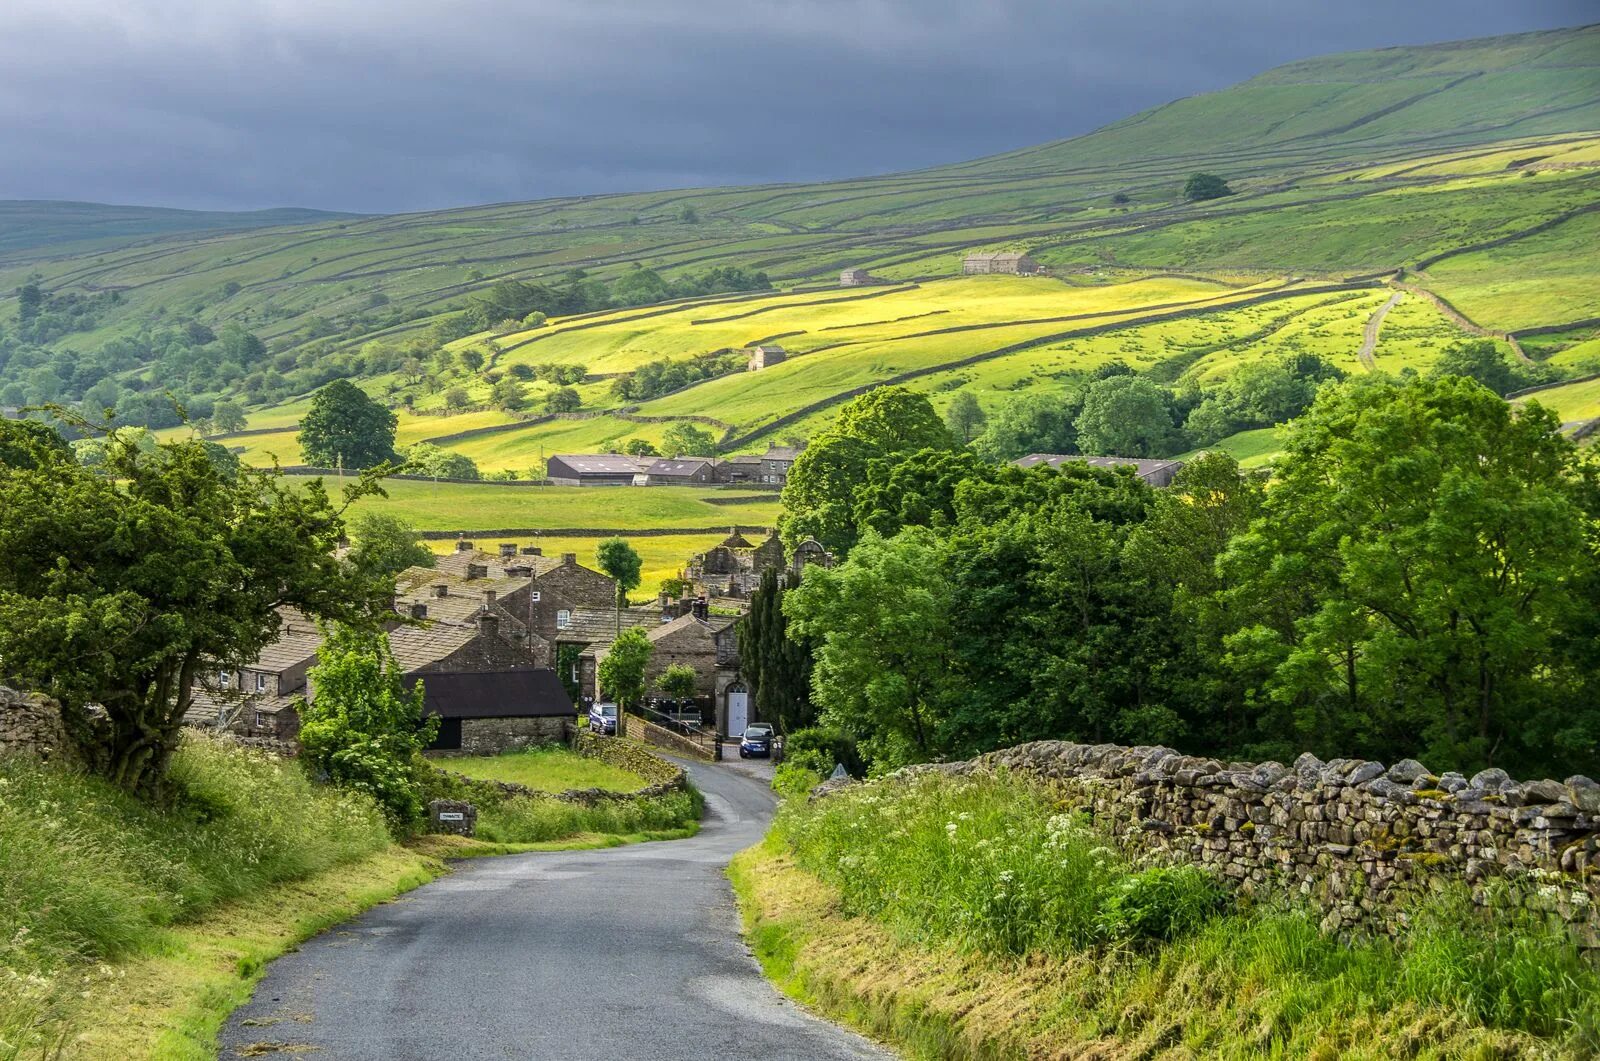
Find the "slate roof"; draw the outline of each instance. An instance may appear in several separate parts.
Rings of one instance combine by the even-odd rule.
[[[555,672],[551,669],[529,667],[485,672],[432,672],[407,681],[410,686],[421,679],[424,689],[424,715],[437,715],[443,718],[508,718],[569,716],[577,713],[574,705]]]
[[[709,458],[689,458],[665,458],[656,460],[645,469],[646,474],[652,476],[691,476],[716,463]]]
[[[183,719],[184,723],[191,726],[208,726],[215,723],[220,709],[224,707],[232,714],[242,708],[246,711],[260,711],[273,714],[293,706],[305,690],[283,696],[271,696],[246,692],[242,694],[236,689],[224,694],[197,683],[193,686],[190,706]]]
[[[992,262],[1009,261],[1017,261],[1027,256],[1023,253],[1015,251],[991,251],[987,252],[976,252],[966,255],[966,260],[973,261],[988,261]]]
[[[649,458],[640,458],[619,454],[559,454],[554,456],[575,472],[582,474],[632,474],[643,470],[650,462]]]
[[[283,620],[275,640],[263,648],[256,660],[245,665],[241,669],[279,674],[291,669],[315,656],[321,645],[322,638],[313,621],[297,610],[285,608],[280,614]]]
[[[746,538],[735,529],[731,531],[729,535],[719,543],[720,546],[732,549],[750,549],[755,547]]]
[[[555,639],[560,642],[577,643],[611,642],[616,632],[616,612],[610,607],[581,605],[571,610],[569,625],[555,631]],[[624,609],[621,614],[622,627],[627,630],[636,627],[650,628],[661,625],[661,612],[655,607]]]
[[[440,621],[430,621],[420,625],[404,625],[389,631],[390,646],[397,664],[403,672],[409,672],[436,662],[468,644],[478,633],[477,625]]]
[[[761,459],[767,460],[783,460],[792,461],[796,459],[801,451],[800,447],[771,445]]]

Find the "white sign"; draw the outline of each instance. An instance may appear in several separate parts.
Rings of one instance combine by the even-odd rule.
[[[441,822],[446,821],[464,821],[464,812],[440,812],[438,817]]]
[[[534,603],[540,601],[540,591],[532,591],[531,595],[531,599]]]

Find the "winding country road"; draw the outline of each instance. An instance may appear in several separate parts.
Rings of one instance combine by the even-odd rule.
[[[723,870],[731,855],[761,838],[774,807],[764,781],[734,765],[685,764],[708,801],[704,827],[695,838],[591,851],[533,853],[467,861],[449,875],[332,930],[273,963],[249,1003],[234,1013],[221,1035],[223,1058],[309,1053],[328,1061],[420,1061],[519,1058],[555,1061],[670,1061],[689,1058],[852,1059],[890,1056],[865,1040],[809,1015],[773,990],[740,940],[737,916]]]
[[[1383,320],[1391,309],[1403,298],[1404,292],[1397,291],[1374,312],[1366,323],[1362,342],[1357,355],[1359,360],[1368,371],[1376,371],[1376,363],[1374,354]]]

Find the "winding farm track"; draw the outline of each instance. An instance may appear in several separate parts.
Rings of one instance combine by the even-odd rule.
[[[1375,310],[1367,322],[1364,331],[1362,343],[1357,353],[1358,359],[1369,372],[1376,371],[1376,362],[1374,353],[1382,323],[1387,314],[1404,297],[1405,291],[1396,291],[1388,300]]]
[[[724,868],[733,854],[761,839],[774,808],[773,796],[764,781],[734,765],[684,764],[707,798],[707,819],[697,837],[603,850],[532,853],[466,861],[449,875],[318,937],[270,966],[250,1002],[232,1015],[221,1035],[222,1058],[310,1054],[340,1061],[421,1061],[525,1058],[570,1061],[670,1061],[705,1058],[822,1061],[889,1057],[875,1045],[799,1009],[774,991],[744,946]]]

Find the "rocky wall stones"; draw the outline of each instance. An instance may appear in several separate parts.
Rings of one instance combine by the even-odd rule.
[[[1005,768],[1055,784],[1132,852],[1157,850],[1211,869],[1243,893],[1284,886],[1319,903],[1326,931],[1386,931],[1402,921],[1407,902],[1450,880],[1464,883],[1480,904],[1511,902],[1546,911],[1567,924],[1583,947],[1600,947],[1600,785],[1585,776],[1518,782],[1499,769],[1437,775],[1410,758],[1394,764],[1301,755],[1293,764],[1233,762],[1183,755],[1169,748],[1036,742],[988,754],[971,762],[937,767],[955,773]]]
[[[21,692],[0,685],[0,755],[24,754],[48,761],[63,761],[76,762],[79,758],[76,744],[71,740],[62,717],[60,705],[53,699],[38,694]]]

